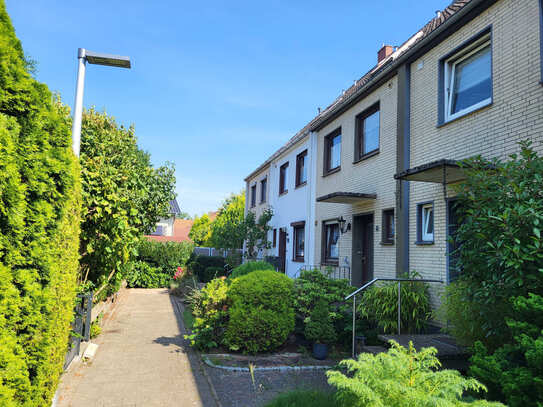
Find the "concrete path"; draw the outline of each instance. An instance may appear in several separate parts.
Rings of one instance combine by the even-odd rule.
[[[183,338],[182,317],[177,306],[175,298],[171,298],[165,289],[130,289],[123,293],[111,316],[105,323],[102,333],[95,341],[99,346],[95,358],[89,363],[78,363],[70,368],[63,376],[59,391],[57,407],[110,407],[193,406],[216,407],[217,405],[199,360]]]

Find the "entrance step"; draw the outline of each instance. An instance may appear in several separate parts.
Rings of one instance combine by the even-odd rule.
[[[361,352],[364,353],[370,353],[376,355],[380,353],[387,352],[388,349],[382,346],[364,346],[361,348]]]

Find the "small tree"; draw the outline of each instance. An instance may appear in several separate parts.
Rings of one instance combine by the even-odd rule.
[[[271,228],[268,223],[272,219],[273,215],[272,209],[266,209],[259,217],[257,221],[256,216],[252,211],[249,211],[245,219],[245,230],[246,252],[247,257],[251,258],[255,258],[260,250],[268,249],[272,246],[268,240],[268,233]]]
[[[193,224],[189,233],[189,238],[198,246],[205,247],[209,247],[209,240],[211,236],[211,221],[208,215],[205,214],[200,217],[195,217]]]
[[[244,212],[245,204],[245,192],[238,194],[233,194],[223,202],[222,206],[219,208],[217,218],[212,222],[211,229],[210,245],[216,248],[229,249],[242,249],[245,232]]]

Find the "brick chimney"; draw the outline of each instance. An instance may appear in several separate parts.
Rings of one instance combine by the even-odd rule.
[[[380,63],[386,58],[392,54],[394,50],[393,46],[383,44],[382,48],[378,51],[378,64]]]

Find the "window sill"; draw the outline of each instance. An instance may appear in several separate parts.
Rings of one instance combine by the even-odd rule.
[[[337,167],[328,171],[326,171],[323,175],[323,177],[325,177],[329,175],[331,175],[340,171],[341,170],[341,166]]]
[[[378,149],[376,150],[374,150],[359,157],[357,160],[353,161],[353,164],[355,164],[359,163],[363,161],[379,154],[380,150]]]
[[[423,246],[428,245],[434,245],[434,241],[417,241],[416,240],[415,245],[419,245]]]
[[[293,262],[297,262],[302,263],[304,262],[304,258],[296,258],[292,259]]]
[[[266,203],[266,201],[262,201],[258,204],[262,205]]]
[[[287,194],[288,192],[288,190],[286,190],[284,191],[280,193],[279,192],[279,197],[280,197]]]
[[[257,208],[256,207],[256,203],[255,205],[251,205],[250,208],[251,209]]]
[[[393,246],[394,244],[394,242],[392,241],[382,241],[381,240],[380,245],[385,246]]]
[[[338,266],[339,264],[339,260],[335,261],[332,260],[328,260],[320,264],[323,266]]]
[[[485,104],[467,112],[463,114],[448,120],[444,120],[444,121],[437,124],[436,128],[440,128],[447,125],[448,124],[456,121],[470,115],[480,111],[481,110],[489,107],[493,105],[493,100],[491,100],[491,101],[486,104]]]
[[[295,187],[295,189],[301,188],[307,185],[307,181],[304,182],[299,184],[298,183]]]

